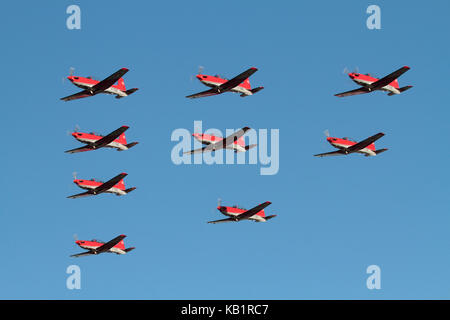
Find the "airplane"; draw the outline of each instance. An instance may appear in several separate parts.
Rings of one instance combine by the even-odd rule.
[[[342,138],[329,137],[328,131],[326,131],[327,141],[334,147],[340,150],[331,152],[318,154],[313,156],[320,157],[340,155],[347,155],[353,153],[361,153],[367,156],[374,156],[379,154],[388,150],[387,148],[376,150],[375,147],[374,142],[383,136],[384,136],[384,133],[378,133],[366,139],[359,142],[354,141],[346,137]]]
[[[356,95],[368,93],[373,91],[380,90],[389,92],[388,96],[399,94],[413,87],[411,86],[407,86],[400,88],[398,82],[397,78],[410,69],[408,66],[405,66],[380,79],[374,77],[369,74],[362,74],[355,72],[348,73],[348,76],[356,83],[362,86],[362,87],[349,91],[340,93],[334,95],[338,97],[343,97]]]
[[[93,133],[84,133],[76,131],[71,134],[76,139],[81,142],[85,143],[87,144],[79,148],[74,149],[65,151],[67,153],[75,153],[89,151],[98,149],[104,147],[115,148],[119,151],[127,150],[139,143],[138,142],[134,142],[127,144],[126,138],[124,132],[130,127],[126,126],[122,126],[109,134],[105,136],[100,135]]]
[[[199,153],[216,151],[222,149],[229,149],[234,150],[235,153],[240,152],[245,152],[256,146],[256,144],[246,146],[243,138],[241,137],[251,128],[245,127],[232,134],[225,138],[209,135],[198,133],[193,134],[194,138],[202,143],[208,145],[205,147],[184,152],[184,154],[192,154]]]
[[[66,197],[72,199],[89,196],[97,195],[105,192],[110,193],[116,194],[118,196],[124,195],[136,189],[135,187],[125,189],[123,178],[127,176],[127,173],[121,173],[113,178],[106,182],[97,181],[94,179],[89,180],[77,179],[75,178],[73,182],[79,187],[88,191],[70,196]]]
[[[244,220],[251,220],[255,222],[265,222],[270,219],[271,219],[277,216],[275,215],[266,216],[263,209],[272,203],[268,201],[263,203],[249,210],[244,209],[236,206],[228,207],[230,206],[221,206],[220,199],[217,208],[223,215],[230,217],[229,218],[207,222],[214,224],[218,223],[231,222],[238,222]]]
[[[196,75],[196,78],[205,85],[212,88],[212,89],[201,92],[187,96],[185,98],[197,98],[216,95],[229,91],[234,92],[241,93],[240,97],[244,97],[252,95],[263,89],[265,87],[258,87],[252,89],[248,78],[259,69],[253,67],[238,75],[230,80],[221,77],[217,75],[216,76],[212,76],[201,74],[200,73]]]
[[[80,240],[75,239],[75,243],[82,248],[89,250],[78,254],[71,255],[70,257],[78,257],[92,255],[99,255],[97,254],[108,252],[108,253],[125,254],[135,249],[135,247],[125,248],[123,240],[127,235],[120,235],[115,238],[107,242],[106,243],[95,239],[90,241]]]
[[[101,81],[94,80],[90,77],[85,77],[73,76],[72,72],[67,78],[71,82],[78,87],[82,88],[84,90],[75,94],[65,97],[60,99],[64,101],[69,101],[82,98],[93,96],[99,93],[104,93],[116,95],[117,99],[125,97],[133,93],[138,90],[138,88],[134,88],[127,90],[122,76],[129,71],[127,68],[121,68],[113,74]],[[119,83],[115,85],[116,81]]]

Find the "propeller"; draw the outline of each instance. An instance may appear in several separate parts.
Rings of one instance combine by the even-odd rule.
[[[77,180],[77,172],[73,172],[73,174],[72,172],[74,180]]]
[[[222,206],[221,205],[221,203],[222,199],[220,198],[218,198],[218,207]]]
[[[80,131],[80,127],[77,123],[72,131],[68,130],[67,130],[66,134],[70,136],[72,133],[75,133]]]
[[[204,69],[204,68],[203,66],[199,66],[198,69],[197,75],[202,73]],[[191,81],[192,82],[194,78],[194,75],[191,75],[190,79]]]
[[[324,132],[325,136],[328,138],[330,136],[329,131],[327,128]]]
[[[345,66],[342,72],[345,76],[346,75],[349,73],[359,73],[359,68],[357,67],[354,68],[353,71],[351,71],[346,67]]]
[[[78,237],[77,234],[73,234],[73,237],[75,241],[78,241]]]
[[[74,72],[75,68],[74,67],[70,67],[69,70],[69,76],[72,76]],[[65,80],[66,82],[67,78],[65,77],[62,78],[62,82],[63,84]]]

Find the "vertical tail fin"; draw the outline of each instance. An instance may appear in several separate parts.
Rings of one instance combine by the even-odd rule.
[[[118,88],[123,91],[126,91],[125,83],[123,78],[119,78],[118,83]]]

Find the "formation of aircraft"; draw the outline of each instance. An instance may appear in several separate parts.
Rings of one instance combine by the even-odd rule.
[[[127,235],[120,235],[107,242],[106,243],[98,240],[79,240],[75,239],[75,243],[82,248],[88,250],[88,251],[77,254],[71,255],[71,257],[79,257],[91,255],[97,255],[101,253],[106,253],[125,254],[135,249],[135,247],[125,248],[123,240]]]
[[[341,155],[347,155],[353,153],[360,153],[366,156],[374,156],[379,154],[388,150],[387,148],[376,150],[375,147],[374,142],[384,136],[384,133],[378,133],[366,139],[359,142],[354,141],[346,137],[342,138],[330,137],[327,130],[326,132],[327,140],[331,145],[340,150],[325,153],[317,154],[313,156],[320,157],[332,156]]]
[[[126,189],[123,179],[127,176],[127,173],[121,173],[106,182],[98,181],[94,179],[87,180],[83,179],[76,179],[76,176],[73,181],[77,186],[88,191],[70,196],[67,197],[73,199],[77,198],[97,195],[103,193],[112,193],[118,196],[125,195],[137,188],[134,187]]]
[[[408,66],[405,66],[380,79],[375,78],[369,74],[362,74],[355,72],[348,73],[348,75],[353,81],[362,87],[349,91],[336,94],[334,95],[338,97],[343,97],[355,95],[363,94],[379,90],[390,92],[387,94],[390,96],[401,93],[413,87],[411,86],[407,86],[400,88],[398,82],[397,78],[410,69]]]
[[[277,216],[273,215],[266,216],[264,210],[268,206],[272,203],[268,201],[258,205],[249,210],[237,207],[238,206],[221,206],[220,201],[219,202],[217,209],[224,215],[229,217],[224,219],[211,221],[207,223],[215,224],[219,223],[232,222],[238,222],[244,220],[251,220],[255,222],[265,222]]]
[[[232,92],[241,93],[240,97],[244,97],[252,95],[263,89],[265,87],[257,87],[252,89],[249,81],[249,77],[253,74],[259,69],[252,67],[233,78],[229,80],[221,77],[217,75],[213,76],[202,74],[197,74],[196,78],[202,83],[207,86],[213,88],[208,90],[187,96],[187,98],[197,98],[216,95],[221,94],[228,91]]]
[[[128,68],[122,68],[100,82],[89,77],[74,76],[72,70],[68,78],[73,84],[83,89],[81,92],[62,98],[63,102],[93,96],[100,93],[114,94],[118,99],[130,95],[139,89],[135,88],[127,90],[123,78],[124,74],[128,72]],[[195,77],[202,83],[212,89],[187,96],[189,99],[217,95],[227,92],[233,92],[240,93],[241,97],[253,95],[265,87],[252,88],[249,79],[258,69],[253,67],[229,80],[223,77],[206,75],[199,72]],[[387,91],[389,96],[401,93],[413,87],[411,86],[399,87],[398,78],[411,68],[405,66],[380,79],[374,77],[369,74],[361,74],[357,72],[348,73],[349,77],[362,87],[335,95],[341,97],[367,93],[378,90]],[[139,142],[127,143],[124,132],[130,127],[122,126],[105,136],[93,133],[73,132],[72,137],[86,145],[81,147],[65,151],[67,153],[75,153],[95,150],[103,147],[114,148],[120,151],[128,150]],[[222,149],[229,149],[235,152],[246,152],[257,145],[246,145],[243,137],[250,128],[244,127],[225,138],[195,132],[192,137],[207,146],[185,152],[190,154],[216,151]],[[381,132],[359,142],[346,138],[330,137],[326,130],[327,141],[338,150],[314,155],[320,157],[360,153],[366,156],[375,156],[389,149],[376,149],[374,142],[385,135]],[[112,193],[119,196],[124,195],[136,189],[135,187],[126,189],[123,179],[128,175],[126,173],[122,173],[105,182],[79,179],[75,177],[73,182],[79,187],[88,191],[70,196],[68,198],[77,198],[96,195],[103,193]],[[265,216],[264,209],[272,203],[267,201],[248,210],[234,206],[222,206],[219,201],[217,209],[228,218],[207,222],[212,224],[250,220],[257,222],[265,222],[277,216],[275,215]],[[134,247],[126,248],[123,241],[126,235],[120,235],[106,243],[96,240],[75,240],[76,244],[88,251],[70,256],[79,257],[107,252],[119,254],[125,254],[135,249]]]
[[[75,76],[71,74],[66,78],[74,84],[74,85],[83,89],[83,91],[77,93],[66,97],[60,99],[64,101],[69,101],[88,97],[93,96],[100,93],[105,93],[115,95],[117,99],[125,97],[130,95],[139,89],[138,88],[134,88],[127,90],[123,79],[123,75],[129,71],[127,68],[122,68],[117,71],[108,77],[100,81],[95,80],[90,77],[85,77]],[[116,81],[118,83],[115,85]]]
[[[184,154],[191,154],[209,152],[216,151],[222,149],[227,149],[234,150],[235,153],[240,152],[245,152],[256,146],[256,144],[246,146],[244,140],[242,136],[251,128],[245,127],[232,134],[225,138],[219,137],[213,135],[209,135],[198,133],[193,134],[194,138],[203,144],[208,145],[205,147],[184,152]]]
[[[115,148],[119,151],[127,150],[139,143],[137,142],[127,143],[126,138],[124,132],[130,127],[126,126],[122,126],[105,136],[100,135],[93,133],[85,133],[76,131],[71,134],[77,140],[86,144],[83,146],[78,148],[65,151],[67,153],[76,153],[94,150],[104,147]]]

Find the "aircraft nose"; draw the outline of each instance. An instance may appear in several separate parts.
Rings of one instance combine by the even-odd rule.
[[[351,79],[354,79],[355,77],[355,75],[351,73],[348,74]]]

